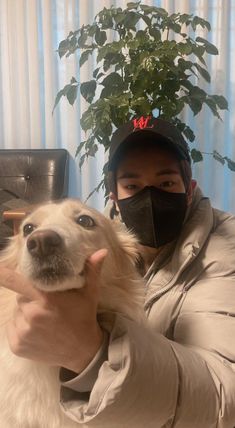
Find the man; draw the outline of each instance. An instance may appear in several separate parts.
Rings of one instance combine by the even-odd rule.
[[[111,144],[109,162],[112,207],[111,215],[120,215],[125,224],[136,232],[140,240],[145,276],[147,282],[145,308],[148,322],[148,326],[141,326],[118,315],[110,335],[105,335],[96,320],[96,314],[99,274],[106,253],[101,251],[93,255],[87,263],[86,289],[71,297],[69,293],[62,293],[51,301],[37,292],[22,278],[1,267],[1,282],[24,295],[19,299],[15,319],[9,327],[9,342],[13,352],[23,357],[41,360],[53,365],[61,365],[62,404],[67,414],[80,423],[105,428],[157,428],[163,427],[192,428],[231,428],[235,426],[235,319],[234,315],[235,287],[235,217],[211,208],[209,200],[203,196],[191,177],[190,159],[187,145],[182,136],[171,123],[149,117],[143,117],[126,124],[115,132]],[[50,341],[55,329],[59,332],[57,349],[50,347]],[[82,312],[75,310],[82,301],[85,308]]]

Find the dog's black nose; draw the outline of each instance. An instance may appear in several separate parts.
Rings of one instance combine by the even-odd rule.
[[[44,230],[40,231],[36,231],[30,236],[29,237],[27,241],[27,246],[28,250],[32,256],[42,257],[45,256],[53,254],[62,246],[62,239],[58,233],[54,231],[48,230]]]

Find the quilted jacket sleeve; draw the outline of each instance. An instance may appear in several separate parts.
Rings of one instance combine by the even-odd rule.
[[[62,401],[64,409],[71,418],[81,423],[86,423],[88,427],[117,428],[152,428],[173,426],[183,428],[210,428],[214,427],[232,428],[230,411],[230,421],[225,423],[217,424],[221,407],[220,383],[216,373],[220,369],[221,375],[227,383],[229,376],[235,392],[235,377],[227,366],[223,366],[217,359],[213,368],[209,365],[204,356],[187,347],[170,341],[161,335],[152,333],[148,328],[136,326],[132,321],[117,318],[110,338],[109,357],[103,364],[100,369],[98,378],[91,392],[81,393],[64,388],[62,390]]]
[[[194,409],[197,407],[199,417],[196,426],[200,426],[200,416],[202,419],[201,426],[206,427],[214,426],[220,428],[235,428],[235,422],[235,308],[235,276],[201,279],[187,294],[181,313],[176,322],[172,346],[178,363],[180,381],[181,401],[189,403],[193,401]],[[179,421],[174,426],[183,428],[188,425],[180,423],[187,417],[187,407],[179,404],[175,422]],[[206,369],[206,381],[200,397],[197,393],[198,387],[202,380],[202,376],[198,364],[202,360]],[[210,410],[214,412],[215,418],[215,425],[210,425],[207,417]],[[211,387],[211,381],[213,382],[215,391]]]

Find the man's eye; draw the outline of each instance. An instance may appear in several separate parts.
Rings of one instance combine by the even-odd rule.
[[[137,185],[133,184],[129,184],[124,187],[127,187],[125,188],[129,190],[133,190],[137,189]]]
[[[85,228],[91,228],[95,226],[95,222],[94,222],[93,218],[89,217],[91,216],[86,215],[82,215],[80,216],[76,219],[76,223]]]
[[[36,226],[34,224],[30,223],[26,224],[25,224],[23,228],[23,233],[24,237],[28,236],[30,234],[35,230]]]
[[[172,187],[175,183],[172,181],[167,181],[160,183],[159,187],[161,188],[168,187]]]

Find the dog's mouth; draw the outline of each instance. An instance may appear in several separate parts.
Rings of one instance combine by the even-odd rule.
[[[70,261],[58,256],[53,255],[46,260],[48,261],[36,260],[35,259],[31,267],[30,277],[31,277],[33,281],[36,281],[36,285],[40,288],[46,289],[52,287],[60,289],[63,288],[64,281],[68,284],[76,279],[79,280],[83,277],[84,271],[83,266],[79,271],[74,267]]]
[[[56,270],[55,268],[51,267],[47,267],[33,272],[31,276],[33,280],[39,281],[45,284],[49,284],[52,285],[53,283],[57,283],[60,281],[66,280],[64,279],[74,276],[67,270],[60,270],[62,269]]]

